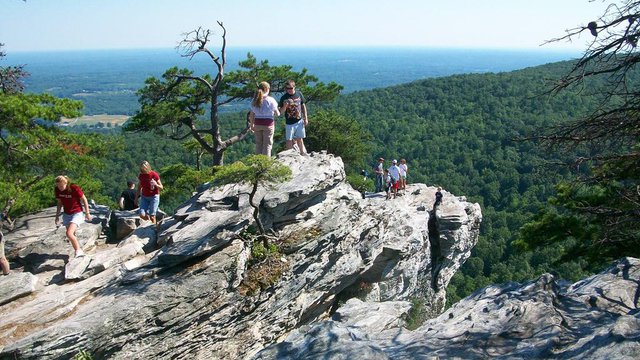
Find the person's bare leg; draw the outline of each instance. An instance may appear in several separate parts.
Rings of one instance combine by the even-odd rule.
[[[307,152],[302,138],[298,139],[295,139],[297,144],[298,144],[298,149],[299,147],[300,154],[306,154]]]
[[[73,223],[70,223],[66,231],[66,235],[75,251],[79,250],[80,248],[75,232],[77,228],[77,224]]]
[[[6,275],[10,273],[10,267],[9,263],[5,257],[1,257],[3,258],[0,258],[0,268],[1,268],[4,275]]]

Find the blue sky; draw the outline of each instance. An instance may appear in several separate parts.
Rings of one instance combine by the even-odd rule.
[[[181,38],[181,34],[201,26],[220,33],[215,20],[221,20],[227,29],[228,46],[347,46],[406,46],[460,48],[539,49],[584,49],[586,42],[593,39],[586,36],[571,43],[564,42],[540,47],[546,40],[562,36],[566,30],[596,20],[603,12],[608,2],[583,0],[311,0],[282,0],[276,1],[236,0],[28,0],[0,0],[0,42],[5,44],[4,51],[31,51],[148,48],[173,48]]]

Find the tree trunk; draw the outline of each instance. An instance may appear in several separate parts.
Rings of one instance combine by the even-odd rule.
[[[224,165],[224,149],[220,150],[214,150],[213,154],[212,152],[213,161],[213,165],[216,166],[220,166]]]
[[[252,190],[250,194],[249,201],[250,205],[254,208],[253,217],[256,223],[257,228],[260,235],[262,237],[265,248],[268,248],[268,240],[265,235],[265,231],[262,223],[259,216],[259,205],[254,204],[254,197],[257,191],[258,186],[258,182],[254,182]]]
[[[2,211],[0,218],[0,229],[5,228],[10,231],[14,229],[14,224],[15,224],[14,220],[10,219],[8,214],[15,203],[16,198],[10,198],[12,199],[8,199],[3,210]]]

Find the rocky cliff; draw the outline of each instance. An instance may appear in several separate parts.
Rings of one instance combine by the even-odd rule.
[[[406,301],[392,301],[380,303],[364,302],[357,299],[350,299],[334,313],[331,320],[318,322],[297,328],[284,341],[270,346],[255,356],[255,360],[280,359],[391,359],[397,360],[434,359],[628,359],[640,359],[640,260],[626,257],[599,274],[573,284],[568,284],[548,274],[526,284],[511,283],[491,286],[480,290],[456,304],[438,317],[430,320],[414,331],[405,330],[400,319],[410,306]]]
[[[291,151],[280,153],[277,158],[292,169],[293,180],[258,192],[262,222],[273,230],[273,239],[283,253],[258,263],[252,259],[250,230],[253,220],[246,186],[236,184],[219,187],[205,186],[160,226],[133,224],[135,220],[109,222],[113,224],[126,223],[135,230],[118,242],[110,243],[104,234],[126,235],[121,229],[104,230],[113,214],[105,207],[94,206],[93,213],[98,215],[92,224],[83,225],[78,238],[89,256],[70,260],[71,247],[64,239],[64,229],[54,229],[52,209],[21,219],[15,232],[7,234],[7,250],[14,272],[0,279],[0,358],[67,359],[84,349],[98,359],[165,358],[233,359],[250,358],[265,347],[289,337],[292,330],[305,328],[334,317],[358,301],[371,316],[390,305],[398,316],[407,312],[409,300],[420,299],[434,316],[443,310],[445,287],[477,241],[481,215],[479,206],[446,192],[438,211],[432,212],[435,188],[420,184],[408,185],[406,194],[392,201],[374,193],[364,198],[347,184],[341,159],[320,152],[304,158]],[[267,349],[261,356],[279,357],[277,351]],[[402,324],[397,316],[392,322],[398,327]]]

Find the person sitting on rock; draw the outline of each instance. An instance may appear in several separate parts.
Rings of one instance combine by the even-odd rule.
[[[119,208],[122,210],[133,210],[137,208],[136,198],[135,183],[133,180],[127,180],[127,188],[121,194],[119,200]]]
[[[90,222],[92,218],[90,214],[89,205],[87,200],[81,188],[77,185],[72,183],[68,177],[61,175],[55,178],[55,187],[54,192],[57,203],[55,222],[56,226],[60,226],[60,220],[61,210],[64,210],[62,223],[66,228],[66,235],[70,242],[75,252],[75,257],[80,257],[85,255],[78,242],[75,232],[78,226],[85,221]],[[81,216],[84,208],[85,217]]]

